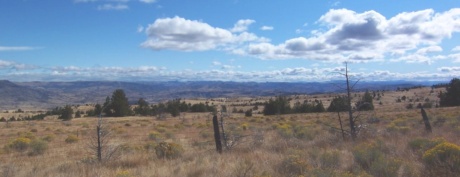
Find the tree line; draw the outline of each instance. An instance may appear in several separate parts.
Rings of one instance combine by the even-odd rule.
[[[328,108],[326,110],[323,104],[320,100],[315,100],[311,102],[305,101],[302,103],[298,102],[297,101],[292,108],[290,104],[290,99],[284,96],[279,96],[274,99],[269,99],[264,105],[265,107],[263,111],[264,115],[290,114],[299,113],[319,113],[328,111],[329,112],[340,112],[347,111],[349,106],[347,100],[346,96],[338,96],[333,98]],[[373,97],[368,90],[363,95],[362,99],[356,102],[355,107],[356,109],[361,111],[372,110],[374,109],[373,101]]]
[[[121,117],[138,115],[141,116],[156,116],[161,117],[166,114],[170,114],[171,116],[176,117],[185,112],[216,112],[216,107],[213,105],[209,105],[208,102],[204,103],[198,103],[194,104],[188,103],[180,99],[170,100],[164,103],[151,104],[141,97],[137,102],[137,105],[130,105],[125,93],[122,89],[118,89],[113,92],[111,97],[107,96],[105,102],[102,104],[95,104],[94,109],[86,111],[86,115],[90,117],[95,116],[99,116],[103,114],[108,117]],[[77,110],[75,113],[71,105],[67,105],[63,107],[57,107],[51,110],[46,112],[46,114],[40,114],[40,116],[33,116],[34,120],[38,119],[42,119],[46,116],[51,115],[57,115],[59,119],[65,120],[69,120],[75,117],[76,118],[82,117],[85,112]]]

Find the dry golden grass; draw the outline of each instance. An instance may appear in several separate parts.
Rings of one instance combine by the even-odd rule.
[[[340,133],[328,126],[338,127],[337,113],[294,114],[277,116],[264,116],[259,114],[249,117],[234,113],[225,119],[225,130],[228,135],[239,135],[243,138],[234,141],[237,145],[221,154],[215,153],[211,119],[210,113],[187,113],[181,118],[168,117],[165,121],[157,120],[153,117],[104,118],[103,126],[111,133],[110,143],[120,147],[120,156],[102,164],[94,162],[94,149],[90,148],[89,142],[96,132],[97,119],[93,117],[77,118],[69,122],[64,122],[52,117],[42,121],[31,121],[9,122],[7,128],[5,122],[0,123],[0,175],[20,177],[29,176],[79,177],[84,176],[118,177],[181,176],[188,177],[211,176],[365,176],[384,174],[391,176],[425,176],[425,168],[420,152],[408,148],[408,143],[417,138],[435,139],[442,138],[451,143],[460,145],[460,108],[436,108],[426,109],[433,126],[433,133],[426,134],[419,109],[405,109],[407,102],[396,103],[396,99],[403,96],[422,99],[436,100],[435,95],[428,89],[424,88],[403,92],[385,92],[381,100],[383,104],[379,105],[379,101],[374,100],[375,111],[362,113],[362,129],[356,141],[343,140]],[[27,137],[31,139],[43,139],[48,142],[48,148],[43,155],[29,155],[30,148],[25,151],[17,151],[7,148],[9,143],[19,137]],[[181,157],[174,159],[159,159],[152,147],[162,141],[177,143],[185,149]],[[378,161],[372,161],[372,168],[367,168],[356,160],[360,148],[370,151],[375,150],[377,154],[382,154]],[[269,98],[239,98],[226,101],[227,105],[260,101],[265,101]],[[297,100],[321,99],[327,108],[330,94],[323,95],[303,95]],[[70,135],[77,136],[79,140],[74,143],[65,143],[65,139]],[[210,104],[221,105],[223,99],[209,99]],[[19,116],[14,113],[2,113],[0,116]],[[204,102],[207,100],[185,100],[192,103]],[[235,106],[239,109],[248,109],[253,106]],[[341,116],[346,123],[344,112]],[[89,109],[81,105],[79,109]],[[260,105],[259,110],[264,110]]]

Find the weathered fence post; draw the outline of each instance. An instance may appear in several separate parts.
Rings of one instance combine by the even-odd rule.
[[[99,162],[102,162],[102,154],[101,139],[101,128],[99,124],[97,127],[97,157]]]
[[[213,116],[213,120],[214,136],[216,145],[216,149],[218,153],[222,153],[222,145],[221,141],[220,136],[219,128],[217,115],[215,115]]]
[[[423,107],[421,107],[421,112],[423,120],[425,124],[425,129],[427,133],[431,133],[432,131],[432,129],[427,115]]]

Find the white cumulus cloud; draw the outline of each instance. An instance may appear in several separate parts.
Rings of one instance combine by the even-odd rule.
[[[259,29],[265,31],[269,31],[274,30],[274,27],[272,26],[263,26]]]
[[[177,16],[172,18],[165,18],[157,19],[154,23],[149,25],[145,30],[148,36],[147,40],[140,45],[143,47],[155,50],[162,50],[166,49],[184,51],[199,51],[215,49],[219,47],[224,48],[233,48],[229,45],[236,45],[247,42],[254,41],[263,41],[267,39],[258,37],[251,33],[243,32],[241,27],[238,31],[242,33],[232,33],[232,31],[221,28],[215,27],[203,22],[194,20],[189,20]],[[245,20],[240,20],[235,26],[243,25],[244,24],[248,25],[253,22]]]
[[[100,10],[124,10],[129,9],[129,6],[125,4],[102,4],[104,5],[99,5],[97,9]]]

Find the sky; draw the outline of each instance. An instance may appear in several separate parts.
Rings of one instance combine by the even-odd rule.
[[[302,0],[276,1],[247,0],[0,0],[0,79],[19,82],[36,81],[212,81],[261,82],[318,82],[344,79],[345,62],[352,77],[368,81],[390,81],[399,80],[422,81],[447,81],[460,75],[460,1],[456,0]]]

